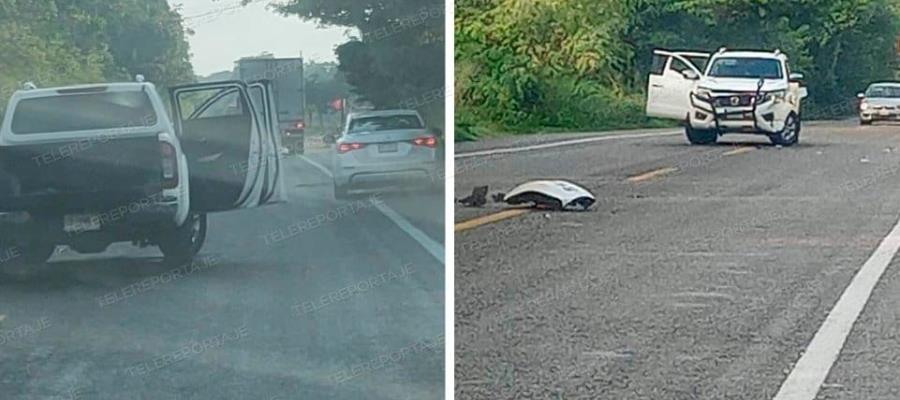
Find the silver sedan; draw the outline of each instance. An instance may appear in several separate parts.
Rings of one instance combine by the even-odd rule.
[[[351,189],[381,187],[397,185],[426,184],[435,181],[437,137],[426,129],[422,118],[415,110],[386,110],[353,113],[348,116],[342,133],[335,141],[333,163],[335,198],[345,198]]]

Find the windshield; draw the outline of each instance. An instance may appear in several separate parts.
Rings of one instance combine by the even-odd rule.
[[[900,98],[900,86],[872,86],[866,91],[865,97],[870,98]]]
[[[783,77],[780,60],[765,58],[748,58],[722,57],[713,61],[708,76],[726,78],[755,78],[778,79]]]
[[[354,118],[349,125],[349,132],[351,133],[398,130],[423,129],[422,121],[415,115],[392,115],[390,116],[378,116]]]
[[[91,130],[103,130],[156,125],[157,117],[149,97],[144,91],[128,91],[64,95],[24,99],[17,103],[12,122],[12,131],[16,134],[52,133],[59,132]]]

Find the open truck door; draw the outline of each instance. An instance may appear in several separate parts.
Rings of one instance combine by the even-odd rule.
[[[697,80],[702,76],[710,57],[709,53],[689,52],[674,52],[654,49],[652,66],[648,80],[646,114],[652,117],[685,120],[690,108],[690,94]]]
[[[176,130],[188,163],[190,192],[190,209],[197,212],[213,212],[256,207],[274,200],[276,192],[280,190],[279,180],[280,170],[277,147],[270,133],[275,123],[265,111],[258,110],[259,106],[267,107],[268,97],[263,93],[260,100],[254,101],[249,87],[242,82],[228,81],[178,86],[170,89],[171,103]]]
[[[283,190],[283,182],[281,154],[282,145],[274,91],[272,82],[267,80],[248,83],[251,98],[259,120],[263,121],[264,129],[264,135],[269,139],[265,141],[266,167],[264,174],[264,180],[265,184],[262,191],[261,204],[275,203],[285,201],[285,196]]]

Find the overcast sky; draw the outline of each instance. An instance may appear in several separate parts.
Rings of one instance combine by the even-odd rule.
[[[245,7],[239,7],[240,0],[168,0],[173,7],[180,7],[186,26],[194,30],[196,34],[188,36],[195,73],[202,76],[233,68],[233,62],[241,57],[255,55],[266,51],[274,53],[278,57],[298,57],[301,52],[306,60],[332,61],[336,59],[334,48],[348,40],[353,31],[343,27],[320,27],[315,23],[302,20],[296,17],[284,17],[266,8],[269,0],[258,0]]]

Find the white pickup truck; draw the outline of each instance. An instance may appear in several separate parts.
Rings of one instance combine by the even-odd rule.
[[[113,242],[130,241],[139,246],[157,245],[168,262],[180,265],[190,261],[205,242],[207,213],[254,207],[279,200],[282,196],[279,154],[280,143],[269,83],[218,82],[180,86],[170,89],[171,118],[154,85],[140,79],[136,82],[100,84],[38,89],[31,85],[12,94],[0,130],[0,249],[8,261],[39,263],[51,258],[57,245],[67,245],[79,253],[100,253]]]
[[[792,73],[786,56],[777,50],[773,52],[751,51],[732,51],[723,48],[714,54],[695,52],[676,52],[655,49],[653,63],[648,81],[647,116],[674,119],[684,122],[687,139],[693,144],[714,144],[718,137],[726,133],[746,133],[767,135],[773,144],[788,146],[798,143],[801,127],[801,100],[807,96],[802,74]]]

